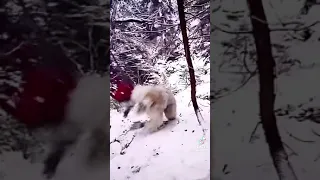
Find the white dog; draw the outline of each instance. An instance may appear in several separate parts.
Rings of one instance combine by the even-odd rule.
[[[163,113],[166,117],[168,121],[176,119],[176,110],[177,106],[175,98],[172,92],[168,89],[164,87],[159,85],[153,86],[146,86],[138,85],[134,87],[131,96],[131,100],[133,104],[138,104],[138,109],[137,113],[145,112],[149,116],[150,120],[145,125],[146,130],[150,132],[157,131],[160,126],[164,124]]]
[[[45,161],[45,166],[44,173],[49,179],[54,175],[58,165],[65,154],[67,150],[69,150],[72,145],[76,144],[81,137],[85,134],[89,134],[88,142],[90,143],[89,151],[87,155],[87,162],[90,164],[100,161],[100,160],[106,162],[109,158],[109,153],[108,151],[109,147],[108,143],[109,135],[109,126],[110,103],[108,90],[109,90],[108,84],[109,78],[108,76],[100,77],[92,75],[81,77],[76,88],[70,93],[70,100],[65,111],[65,121],[60,126],[56,128],[51,140],[51,149]]]

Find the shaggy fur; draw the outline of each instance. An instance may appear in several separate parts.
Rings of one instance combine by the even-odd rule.
[[[134,104],[138,104],[138,113],[144,112],[150,117],[150,121],[145,124],[145,128],[150,132],[158,131],[158,128],[164,123],[163,114],[164,114],[168,120],[172,120],[176,119],[176,101],[174,96],[172,92],[162,86],[156,85],[158,86],[147,86],[137,85],[132,92],[131,96],[131,100]]]
[[[109,122],[108,120],[110,111],[108,77],[99,77],[95,75],[91,75],[80,78],[76,88],[70,95],[70,100],[66,108],[65,120],[56,130],[52,140],[52,146],[51,151],[45,161],[45,166],[44,173],[49,179],[54,175],[57,167],[61,159],[69,148],[71,146],[76,143],[79,138],[84,134],[90,133],[90,151],[88,155],[88,164],[99,159],[109,159],[101,156],[106,156],[109,154],[108,147],[109,131]],[[100,148],[104,146],[104,150]]]

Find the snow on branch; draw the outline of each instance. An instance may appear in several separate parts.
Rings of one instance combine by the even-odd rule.
[[[111,22],[118,23],[128,23],[132,22],[139,23],[146,23],[150,22],[148,23],[153,22],[151,20],[143,19],[136,19],[132,18],[129,18],[125,19],[114,20]]]

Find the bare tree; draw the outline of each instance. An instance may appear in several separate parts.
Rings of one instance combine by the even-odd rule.
[[[183,41],[185,52],[185,56],[187,61],[189,72],[190,77],[191,95],[191,99],[195,113],[197,117],[197,119],[200,125],[202,125],[200,118],[202,119],[202,118],[199,107],[197,102],[196,93],[196,81],[195,74],[191,58],[190,50],[188,42],[187,30],[186,26],[186,22],[184,10],[184,4],[183,6],[184,1],[180,0],[177,0],[178,8],[180,23],[181,30]]]
[[[275,74],[275,61],[272,54],[271,45],[270,34],[270,30],[267,23],[266,17],[261,0],[247,0],[250,12],[250,17],[252,25],[252,32],[254,37],[257,55],[257,65],[259,73],[259,78],[260,92],[259,96],[260,108],[260,113],[261,121],[265,134],[266,140],[269,146],[269,150],[275,167],[280,180],[287,179],[293,180],[297,180],[297,177],[288,159],[288,156],[284,148],[279,132],[277,125],[276,117],[274,112],[275,92],[274,82]]]

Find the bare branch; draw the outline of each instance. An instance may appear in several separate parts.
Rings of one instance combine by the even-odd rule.
[[[295,136],[291,133],[286,130],[286,132],[289,136],[290,137],[298,141],[305,143],[315,143],[315,141],[313,140],[304,140],[300,138],[299,138],[296,136]]]
[[[212,24],[213,28],[215,28],[222,32],[230,34],[252,34],[252,31],[240,31],[226,30],[216,25]]]
[[[320,23],[320,21],[315,21],[317,22],[312,23],[309,25],[303,27],[293,28],[276,28],[270,29],[270,32],[281,31],[302,31],[312,27]]]
[[[320,158],[320,154],[318,154],[316,158],[315,157],[314,162],[318,161]]]
[[[256,73],[257,70],[256,69],[253,71],[250,70],[247,63],[248,46],[248,42],[249,41],[245,40],[245,44],[243,52],[244,52],[244,54],[242,60],[245,70],[249,73],[252,74]]]
[[[270,32],[288,31],[302,31],[312,27],[320,23],[320,21],[315,21],[317,22],[314,22],[309,25],[303,27],[289,28],[270,28]],[[227,30],[220,27],[216,25],[213,25],[213,28],[215,28],[220,31],[225,33],[232,34],[252,34],[252,31],[241,31]],[[257,20],[260,21],[262,20]],[[264,21],[263,23],[265,23]]]
[[[90,54],[89,52],[90,60],[90,66],[91,70],[94,70],[95,66],[94,68],[94,57],[92,53],[94,52],[92,52],[93,48],[92,35],[93,28],[91,26],[88,30],[88,39],[89,47],[88,47]]]
[[[287,148],[291,151],[291,155],[299,156],[297,155],[299,155],[296,151],[292,150],[294,149],[292,148],[287,144],[284,142],[283,143],[286,148]]]
[[[129,18],[127,19],[122,19],[114,20],[111,22],[118,23],[128,23],[132,22],[139,23],[148,23],[152,22],[152,21],[145,19],[139,19]]]
[[[221,9],[221,5],[217,6],[216,8],[212,8],[211,11],[211,13],[214,13]]]
[[[21,48],[25,43],[26,42],[21,42],[20,44],[9,51],[2,54],[0,54],[0,57],[9,56],[10,55]]]
[[[261,121],[260,121],[256,123],[255,127],[251,133],[249,141],[249,143],[252,143],[257,130],[259,126],[260,124],[261,126]]]
[[[129,34],[144,33],[156,33],[166,31],[180,24],[173,24],[173,25],[166,28],[154,31],[127,31],[119,32],[125,34]]]
[[[310,131],[315,135],[319,137],[320,137],[320,134],[313,129]]]

